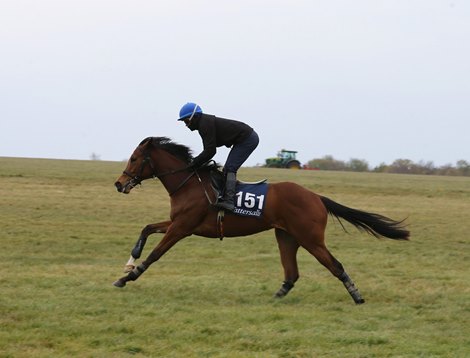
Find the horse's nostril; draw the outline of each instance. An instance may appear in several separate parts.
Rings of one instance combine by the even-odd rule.
[[[118,192],[122,192],[122,184],[119,182],[115,182],[115,184],[114,184]]]

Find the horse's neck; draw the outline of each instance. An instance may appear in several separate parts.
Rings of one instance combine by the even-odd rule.
[[[156,165],[156,170],[158,174],[165,174],[159,178],[160,180],[170,195],[178,189],[182,182],[187,179],[190,173],[185,170],[181,171],[178,170],[185,168],[188,164],[163,150],[158,150],[155,154],[152,159]],[[174,171],[180,171],[175,173],[171,174],[166,174]]]

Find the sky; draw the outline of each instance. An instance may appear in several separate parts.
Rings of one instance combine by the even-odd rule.
[[[205,113],[242,121],[253,127],[260,136],[260,144],[245,164],[249,166],[260,164],[283,148],[297,151],[301,162],[330,155],[339,160],[362,159],[372,167],[398,159],[431,162],[439,166],[470,159],[470,0],[295,0],[289,1],[265,0],[0,0],[0,156],[90,160],[92,153],[104,160],[125,161],[140,141],[147,136],[165,136],[190,147],[196,156],[202,149],[201,137],[176,121],[181,106],[187,102],[197,102]],[[224,163],[228,149],[222,146],[214,159]]]

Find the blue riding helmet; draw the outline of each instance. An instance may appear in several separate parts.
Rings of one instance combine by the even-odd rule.
[[[177,120],[183,120],[188,117],[192,118],[196,113],[203,113],[203,112],[200,106],[195,103],[188,102],[181,108],[179,114],[179,119]]]

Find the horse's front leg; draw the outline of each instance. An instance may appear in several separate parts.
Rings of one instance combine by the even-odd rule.
[[[158,260],[175,244],[182,239],[191,234],[180,230],[174,229],[172,231],[173,224],[167,227],[167,231],[164,237],[154,249],[148,256],[141,264],[137,266],[125,276],[119,279],[113,283],[114,286],[119,287],[124,287],[128,281],[135,281],[141,274],[147,270],[150,265]]]
[[[161,222],[147,225],[142,231],[134,247],[131,252],[131,255],[127,263],[124,268],[124,272],[128,273],[135,269],[135,260],[140,257],[145,246],[148,236],[155,233],[166,233],[171,222],[172,221],[165,221]]]

